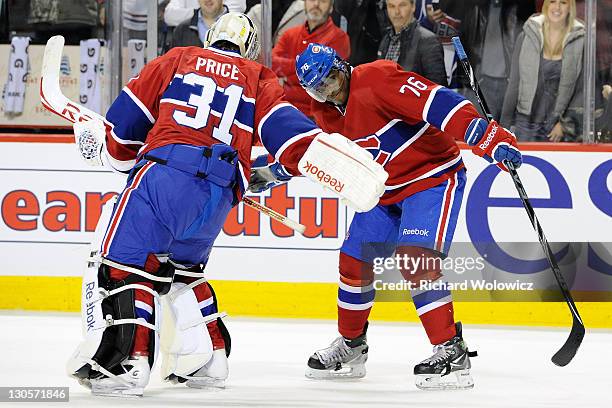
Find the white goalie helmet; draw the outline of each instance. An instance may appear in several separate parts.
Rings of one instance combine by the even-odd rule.
[[[241,13],[231,12],[221,16],[212,26],[207,33],[204,45],[206,47],[213,45],[219,41],[226,41],[239,47],[241,56],[250,60],[254,60],[258,57],[260,49],[258,35],[256,27],[249,17]]]

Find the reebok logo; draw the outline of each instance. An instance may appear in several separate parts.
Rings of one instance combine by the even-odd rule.
[[[425,229],[403,229],[402,235],[418,235],[428,237],[430,231]]]
[[[497,133],[498,127],[497,125],[493,125],[493,126],[490,132],[483,143],[478,146],[482,150],[486,150],[490,143],[493,139]]]
[[[302,170],[303,174],[309,173],[316,177],[321,183],[332,188],[335,191],[339,193],[343,191],[344,183],[329,175],[324,170],[318,169],[318,167],[307,161],[306,164]]]
[[[94,328],[95,319],[94,312],[95,303],[86,302],[86,314],[87,332]],[[96,285],[95,282],[90,282],[86,284],[85,291],[85,299],[88,300],[94,297],[94,290]]]

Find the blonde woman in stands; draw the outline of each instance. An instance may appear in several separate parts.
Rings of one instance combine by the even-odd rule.
[[[584,25],[576,17],[576,7],[575,0],[545,0],[540,14],[535,14],[527,20],[517,40],[513,56],[509,81],[502,110],[501,122],[503,126],[514,129],[519,141],[575,141],[582,133],[582,70],[585,33]]]

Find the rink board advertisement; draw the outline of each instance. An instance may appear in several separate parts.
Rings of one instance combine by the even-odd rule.
[[[0,168],[0,199],[2,218],[0,225],[0,298],[4,299],[0,308],[23,308],[78,311],[80,277],[103,203],[122,189],[126,176],[86,166],[78,157],[73,143],[16,143],[5,137],[1,143],[3,162]],[[353,214],[330,193],[300,177],[252,198],[306,225],[304,236],[242,204],[231,210],[207,267],[207,276],[219,286],[220,300],[231,313],[287,317],[335,317],[335,311],[338,253]],[[612,287],[612,257],[609,246],[594,244],[612,242],[612,146],[566,146],[563,151],[550,151],[547,146],[523,147],[525,163],[519,171],[549,242],[558,243],[582,243],[585,262],[590,266],[595,256],[598,262],[592,273],[600,287]],[[454,238],[457,249],[471,247],[475,256],[483,254],[474,242],[530,242],[536,249],[538,240],[510,178],[467,150],[461,150],[468,172],[468,182]],[[479,323],[554,324],[567,318],[565,310],[557,304],[540,305],[542,316],[531,316],[531,321],[502,319],[504,315],[516,311],[519,303],[480,303],[472,306],[484,314]],[[413,320],[416,316],[408,316],[406,304],[389,303],[374,308],[373,316],[393,320]],[[609,304],[585,302],[586,309],[594,309],[592,319],[601,327],[612,327]],[[62,300],[36,300],[35,292],[44,290]],[[533,269],[533,276],[551,276],[547,268]],[[520,262],[542,262],[543,254],[538,253]],[[515,272],[501,271],[502,280],[511,281]],[[250,297],[257,297],[250,306],[244,299]],[[396,310],[402,310],[403,317],[395,317]],[[460,312],[465,306],[458,302],[456,309]],[[578,285],[573,290],[592,290]],[[552,309],[560,310],[555,318]],[[23,299],[10,303],[9,299]]]

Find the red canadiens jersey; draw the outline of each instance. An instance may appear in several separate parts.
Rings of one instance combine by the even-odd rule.
[[[129,171],[138,157],[150,150],[169,144],[186,144],[198,146],[209,146],[219,143],[230,145],[238,152],[240,176],[238,183],[243,191],[247,188],[250,169],[251,147],[260,139],[271,154],[289,169],[296,173],[297,162],[314,136],[321,131],[315,124],[294,107],[283,99],[283,90],[273,72],[260,64],[241,57],[236,53],[209,48],[189,47],[179,47],[152,61],[143,68],[139,75],[131,80],[113,103],[107,114],[107,151],[110,164],[118,171]]]
[[[385,193],[379,203],[386,205],[397,202],[410,195],[442,183],[464,166],[455,140],[463,140],[467,128],[471,120],[480,116],[474,106],[459,94],[432,82],[414,73],[405,71],[395,62],[379,60],[372,63],[361,65],[353,69],[351,76],[349,98],[344,114],[338,109],[327,103],[312,102],[313,113],[317,122],[324,131],[341,133],[369,151],[389,174]]]

